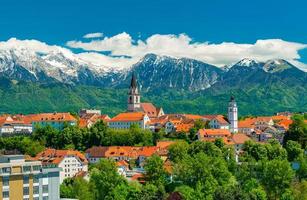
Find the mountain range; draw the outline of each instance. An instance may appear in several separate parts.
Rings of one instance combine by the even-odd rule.
[[[43,54],[34,53],[25,49],[11,49],[9,50],[0,50],[0,87],[1,93],[0,112],[25,112],[60,111],[64,110],[75,111],[82,107],[97,107],[111,115],[124,110],[126,101],[126,94],[132,72],[137,75],[139,86],[144,95],[144,100],[152,101],[161,106],[168,112],[216,113],[220,112],[225,113],[228,99],[230,95],[235,95],[241,108],[241,114],[269,114],[283,110],[298,111],[307,111],[307,73],[285,60],[278,59],[261,62],[251,59],[243,59],[234,64],[223,67],[219,67],[196,60],[187,58],[177,58],[148,54],[131,67],[119,70],[109,68],[103,65],[99,66],[82,60],[72,53],[59,51]]]

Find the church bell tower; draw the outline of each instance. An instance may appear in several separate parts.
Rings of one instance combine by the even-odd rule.
[[[229,102],[228,111],[228,118],[230,125],[230,132],[235,133],[239,132],[238,131],[238,110],[237,103],[236,103],[234,98],[232,95],[231,98]]]
[[[127,111],[129,112],[133,112],[140,111],[140,94],[137,85],[136,75],[133,72],[128,95],[128,107]]]

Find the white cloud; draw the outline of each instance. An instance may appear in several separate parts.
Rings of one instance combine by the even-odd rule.
[[[300,57],[299,50],[307,48],[307,44],[286,41],[279,39],[258,40],[252,44],[243,44],[227,42],[216,44],[205,42],[195,42],[188,36],[184,34],[176,35],[164,35],[156,34],[151,36],[145,40],[138,40],[134,41],[132,37],[126,33],[122,33],[111,37],[105,37],[98,40],[93,40],[88,42],[76,41],[70,41],[66,44],[71,48],[78,48],[83,49],[83,52],[74,54],[67,48],[55,45],[50,45],[37,40],[19,40],[15,38],[0,42],[0,50],[6,50],[14,48],[25,49],[35,52],[48,53],[55,51],[59,51],[72,58],[79,58],[85,61],[90,62],[96,65],[116,69],[123,69],[131,66],[148,53],[154,53],[160,55],[165,55],[179,58],[186,57],[203,61],[214,65],[221,66],[233,63],[245,58],[250,58],[262,61],[279,58],[287,60],[296,66],[307,71],[307,65],[299,61]]]
[[[300,56],[298,51],[302,49],[307,48],[307,44],[286,41],[279,39],[274,39],[258,40],[252,44],[247,43],[243,44],[230,42],[225,42],[217,44],[206,42],[195,42],[190,37],[185,34],[173,35],[164,35],[156,34],[149,37],[145,40],[140,40],[134,41],[130,35],[124,32],[111,37],[105,37],[101,39],[88,42],[76,41],[71,41],[67,42],[67,46],[74,48],[79,48],[88,51],[98,51],[102,52],[106,51],[111,52],[110,56],[125,56],[132,57],[134,61],[139,59],[148,53],[152,53],[176,57],[186,57],[195,59],[219,66],[221,66],[236,62],[244,58],[250,58],[262,61],[279,58],[284,59],[297,64],[301,67],[307,67],[304,64],[299,62]],[[128,64],[132,59],[128,58],[126,59],[121,59],[122,65]]]
[[[99,32],[95,32],[97,33],[89,33],[83,36],[83,38],[88,38],[86,39],[95,38],[99,38],[103,37],[103,33]]]

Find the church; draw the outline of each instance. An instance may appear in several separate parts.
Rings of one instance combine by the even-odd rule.
[[[128,94],[128,99],[127,112],[142,112],[146,114],[150,119],[153,119],[161,116],[164,115],[164,111],[163,111],[162,107],[156,107],[151,103],[141,103],[141,97],[140,92],[138,88],[136,75],[133,72],[132,76]]]

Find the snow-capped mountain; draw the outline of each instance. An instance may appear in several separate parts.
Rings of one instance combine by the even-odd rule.
[[[39,53],[20,48],[14,48],[10,49],[0,50],[0,76],[6,77],[12,80],[36,82],[55,82],[78,85],[92,85],[102,87],[126,87],[129,83],[132,71],[136,73],[140,86],[144,91],[152,89],[177,89],[195,91],[207,89],[220,82],[230,81],[230,83],[240,80],[247,80],[252,81],[260,77],[264,78],[271,74],[284,79],[292,76],[304,80],[306,79],[306,73],[300,70],[288,62],[280,59],[261,62],[247,58],[241,60],[237,63],[220,68],[197,60],[185,58],[175,58],[167,56],[161,56],[153,54],[147,54],[134,65],[124,70],[113,70],[103,65],[96,65],[81,59],[75,54],[64,49],[58,49],[45,53]]]
[[[27,50],[27,49],[17,49],[0,50],[0,71],[2,76],[6,76],[12,79],[27,81],[39,82],[44,81],[56,81],[64,83],[72,84],[76,84],[80,83],[82,84],[93,83],[99,84],[100,80],[106,73],[105,66],[97,66],[86,62],[77,57],[71,52],[60,51],[53,51],[46,54],[42,54]]]
[[[202,90],[206,89],[210,87],[219,80],[219,78],[223,71],[219,68],[215,66],[207,64],[203,62],[191,59],[185,58],[175,58],[167,56],[161,56],[153,54],[146,54],[139,62],[132,66],[131,70],[127,73],[124,81],[127,83],[130,79],[132,71],[136,73],[138,77],[140,86],[144,90],[159,88],[173,88],[196,91],[197,90]]]

